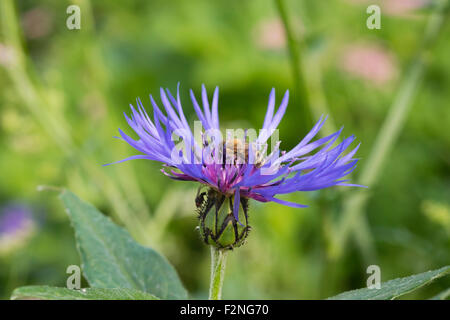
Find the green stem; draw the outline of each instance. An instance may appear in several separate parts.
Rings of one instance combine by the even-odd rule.
[[[323,137],[333,134],[337,131],[335,123],[327,102],[322,83],[322,68],[319,53],[306,57],[305,73],[308,79],[307,85],[310,102],[310,111],[315,121],[317,121],[322,115],[326,115],[328,117],[323,127],[318,134]]]
[[[227,250],[223,250],[215,248],[216,247],[211,246],[211,274],[209,296],[209,300],[221,300],[222,289],[225,272],[226,260],[227,254]]]
[[[308,92],[302,69],[302,59],[299,48],[300,44],[295,38],[292,26],[287,13],[285,5],[283,0],[275,0],[276,5],[281,20],[283,24],[287,40],[294,83],[296,93],[300,102],[301,118],[306,131],[312,124],[311,115],[309,111],[310,105]]]

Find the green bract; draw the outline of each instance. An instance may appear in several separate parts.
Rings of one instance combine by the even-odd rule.
[[[199,215],[199,227],[200,233],[205,243],[216,247],[220,249],[232,249],[241,246],[245,241],[250,229],[248,222],[248,199],[244,198],[240,198],[239,217],[239,221],[233,216],[233,210],[234,196],[223,194],[211,188],[203,192],[199,191],[196,201],[197,208]]]

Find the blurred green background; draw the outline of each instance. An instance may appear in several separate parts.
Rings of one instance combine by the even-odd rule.
[[[199,95],[202,82],[211,93],[216,84],[220,87],[219,111],[222,126],[259,128],[263,122],[270,88],[277,88],[277,102],[286,88],[291,90],[290,105],[279,128],[283,150],[292,148],[323,112],[330,116],[325,133],[345,124],[344,135],[355,134],[362,144],[358,153],[361,160],[352,179],[371,185],[363,193],[343,187],[291,195],[286,199],[310,205],[307,209],[295,209],[275,204],[250,203],[251,232],[246,245],[229,255],[223,297],[230,299],[315,299],[366,286],[367,265],[380,265],[382,281],[441,267],[450,263],[450,45],[448,24],[432,25],[439,1],[365,1],[251,0],[247,1],[165,0],[115,2],[111,1],[1,0],[0,11],[0,223],[21,216],[14,233],[0,228],[0,298],[7,299],[16,286],[36,284],[66,286],[66,266],[80,263],[68,217],[51,186],[67,187],[127,228],[140,243],[156,248],[174,264],[193,298],[207,298],[209,276],[209,249],[203,245],[195,228],[197,223],[194,201],[197,184],[172,181],[160,173],[160,164],[144,160],[137,160],[106,167],[100,165],[134,155],[135,151],[125,143],[113,138],[119,127],[132,134],[122,115],[139,96],[150,111],[149,92],[159,99],[159,86],[176,90],[177,81],[181,83],[181,98],[189,121],[195,119],[188,93],[190,87]],[[381,6],[381,30],[368,30],[366,7],[375,3]],[[66,26],[67,8],[71,3],[81,7],[81,30],[69,30]],[[449,287],[449,279],[442,280],[406,297],[427,298]],[[279,5],[287,15],[291,42],[287,41]]]

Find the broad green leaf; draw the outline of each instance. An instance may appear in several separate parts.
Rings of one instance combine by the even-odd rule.
[[[131,288],[152,294],[162,299],[187,299],[187,294],[175,270],[168,261],[154,250],[143,246],[134,241],[128,232],[115,224],[90,204],[81,200],[70,191],[64,190],[60,196],[65,206],[75,231],[77,246],[81,256],[83,272],[91,287],[102,288]]]
[[[114,288],[116,289],[94,288],[89,288],[78,290],[73,290],[59,287],[41,286],[26,286],[15,289],[11,297],[12,300],[158,300],[158,298],[150,294],[140,291],[132,289]]]
[[[399,278],[381,283],[381,289],[370,289],[366,288],[345,292],[327,299],[340,300],[379,300],[394,299],[400,296],[411,292],[429,283],[435,279],[442,277],[449,273],[450,273],[450,266],[446,266],[439,269],[418,274],[402,278]]]

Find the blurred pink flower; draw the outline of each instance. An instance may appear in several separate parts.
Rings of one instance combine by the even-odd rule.
[[[413,11],[424,7],[430,3],[430,0],[387,0],[389,1],[384,0],[381,5],[382,11],[386,12],[387,14],[401,16],[409,16],[411,13]]]
[[[261,48],[265,49],[276,50],[285,48],[286,44],[286,37],[283,24],[280,19],[263,20],[255,29],[255,41],[257,45]],[[303,32],[303,26],[298,18],[292,21],[294,32],[296,37],[301,35]]]
[[[282,22],[277,19],[273,19],[275,20],[264,21],[257,27],[256,32],[256,41],[258,45],[262,48],[267,49],[277,49],[284,48],[286,44],[286,39],[284,30]]]
[[[344,49],[343,53],[340,60],[340,67],[345,71],[352,75],[369,81],[377,85],[384,85],[396,76],[397,72],[397,66],[392,55],[383,48],[375,45],[350,45]]]
[[[348,2],[356,4],[369,6],[370,5],[379,5],[381,9],[381,14],[386,14],[396,16],[410,17],[413,16],[413,11],[424,7],[430,4],[431,0],[346,0]]]
[[[0,65],[5,66],[3,67],[8,67],[12,65],[13,65],[16,60],[15,59],[14,49],[11,47],[7,45],[0,43]]]
[[[21,21],[25,36],[30,39],[35,39],[43,37],[49,34],[52,28],[53,22],[53,18],[48,9],[40,7],[36,7],[29,10],[24,13]]]

